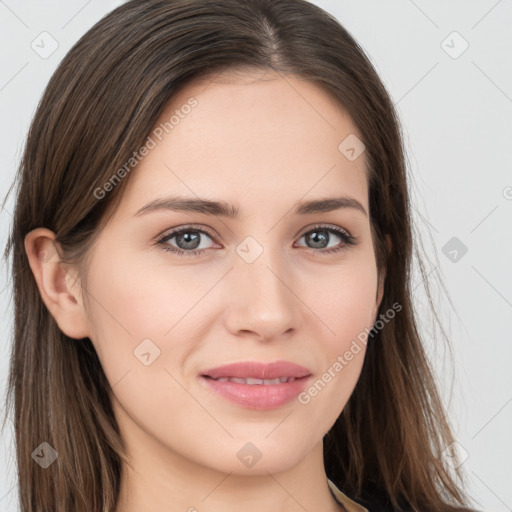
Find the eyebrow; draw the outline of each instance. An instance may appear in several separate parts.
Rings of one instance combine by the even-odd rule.
[[[182,212],[193,212],[202,214],[236,219],[239,213],[239,207],[223,201],[217,201],[213,200],[188,198],[175,196],[156,199],[148,203],[138,210],[134,215],[137,216],[156,211],[163,210],[168,210]],[[328,198],[299,202],[293,213],[300,215],[304,215],[329,212],[342,209],[353,209],[367,216],[369,216],[362,204],[354,198],[344,196],[340,197]]]

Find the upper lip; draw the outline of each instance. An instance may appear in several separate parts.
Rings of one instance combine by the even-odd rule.
[[[201,375],[216,378],[230,377],[241,378],[273,379],[283,377],[292,377],[299,378],[311,375],[311,372],[306,368],[300,365],[286,361],[279,361],[267,363],[252,361],[229,364],[213,368],[202,372]]]

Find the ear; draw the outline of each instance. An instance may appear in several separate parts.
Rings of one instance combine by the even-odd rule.
[[[26,235],[24,242],[26,253],[42,299],[63,333],[72,338],[79,339],[89,337],[89,330],[82,299],[80,284],[72,274],[72,269],[61,261],[61,251],[55,233],[45,228],[37,228]]]

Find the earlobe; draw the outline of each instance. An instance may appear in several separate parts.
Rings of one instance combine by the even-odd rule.
[[[89,337],[89,331],[80,291],[80,284],[61,260],[55,233],[45,228],[37,228],[26,235],[24,243],[28,260],[42,299],[63,333],[72,338],[79,339]]]

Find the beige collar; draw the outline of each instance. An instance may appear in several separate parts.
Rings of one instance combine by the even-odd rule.
[[[328,484],[335,497],[336,500],[340,503],[346,508],[347,512],[368,512],[368,510],[355,502],[349,498],[343,493],[338,489],[332,481],[328,479]]]

